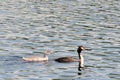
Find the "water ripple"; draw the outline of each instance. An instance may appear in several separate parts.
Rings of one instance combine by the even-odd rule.
[[[99,1],[95,0],[93,1],[89,0],[85,1],[81,0],[53,0],[47,1],[49,0],[41,0],[43,1],[37,0],[1,0],[0,3],[0,60],[0,80],[11,80],[15,79],[24,80],[53,80],[94,80],[92,79],[99,80],[120,80],[120,72],[119,74],[120,68],[119,64],[120,62],[120,50],[119,52],[120,46],[120,18],[119,20],[120,14],[120,10],[119,6],[120,4],[119,0]],[[76,50],[78,45],[82,45],[92,49],[92,51],[84,51],[82,52],[85,58],[85,68],[82,72],[78,71],[79,63],[66,63],[68,64],[54,62],[53,59],[64,56],[72,56],[78,58]],[[51,50],[53,54],[49,55],[50,60],[46,63],[42,62],[25,62],[20,59],[24,56],[35,55],[42,55],[45,50]]]

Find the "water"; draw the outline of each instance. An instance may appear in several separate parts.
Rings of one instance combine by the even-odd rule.
[[[62,0],[0,0],[0,80],[120,80],[120,24],[120,1],[118,0]],[[92,49],[92,51],[84,51],[82,52],[84,56],[85,60],[85,69],[81,71],[78,71],[78,67],[79,63],[75,62],[76,63],[58,63],[53,60],[58,57],[67,56],[72,56],[78,58],[76,50],[78,45],[82,45]],[[50,60],[47,62],[25,62],[20,59],[24,56],[37,55],[43,55],[44,50],[51,50],[53,54],[49,55]]]

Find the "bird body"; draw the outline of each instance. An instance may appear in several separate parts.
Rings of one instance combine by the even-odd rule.
[[[80,59],[76,59],[71,57],[62,57],[55,59],[55,61],[63,63],[70,62],[79,62],[80,63],[80,67],[84,67],[84,59],[81,53],[82,50],[91,50],[89,49],[84,48],[86,47],[80,46],[79,46],[77,50],[79,58]]]
[[[56,59],[55,60],[55,61],[60,62],[79,62],[80,60],[70,57],[61,57]]]
[[[33,56],[31,57],[23,57],[22,59],[25,61],[30,61],[28,62],[37,61],[47,61],[48,59],[48,57],[43,57]]]
[[[45,51],[44,56],[42,57],[37,56],[27,57],[25,57],[21,58],[25,61],[31,62],[42,61],[48,61],[48,54],[52,53],[49,51]]]

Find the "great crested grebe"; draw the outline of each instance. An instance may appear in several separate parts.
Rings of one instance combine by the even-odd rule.
[[[77,59],[70,57],[62,57],[55,59],[55,61],[63,63],[68,62],[80,62],[80,66],[83,67],[84,67],[84,59],[81,53],[82,50],[89,50],[91,49],[86,49],[86,48],[82,46],[78,46],[77,52],[78,52],[79,59]]]
[[[37,61],[35,62],[40,61],[48,61],[48,55],[52,52],[48,50],[44,52],[44,56],[42,57],[37,56],[27,57],[25,57],[22,58],[24,61],[33,62]]]

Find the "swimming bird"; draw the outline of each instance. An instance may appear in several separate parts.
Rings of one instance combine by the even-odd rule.
[[[82,50],[91,50],[89,49],[88,49],[82,46],[78,46],[77,52],[78,52],[79,59],[76,59],[72,57],[61,57],[54,60],[58,62],[64,63],[67,62],[65,63],[70,62],[80,62],[80,67],[84,67],[84,59],[81,53]]]
[[[37,56],[27,57],[26,57],[21,58],[25,61],[31,62],[44,61],[48,61],[48,55],[52,52],[48,50],[49,51],[45,51],[44,54],[44,56],[42,57]]]

